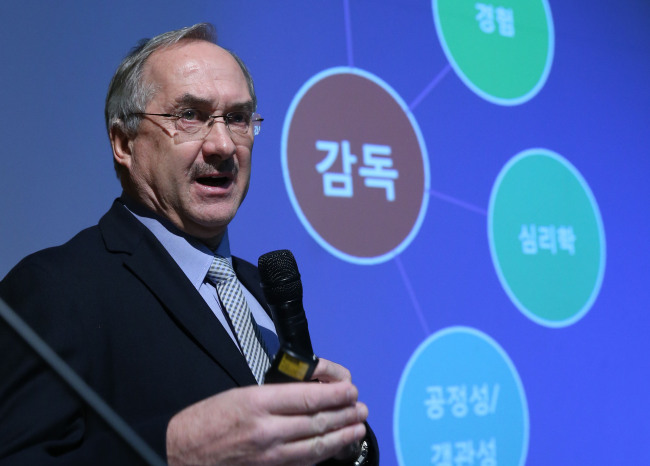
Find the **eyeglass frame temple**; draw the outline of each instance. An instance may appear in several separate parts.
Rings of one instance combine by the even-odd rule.
[[[167,118],[174,118],[179,119],[182,117],[176,114],[162,113],[133,112],[128,115],[149,116],[159,116]],[[220,115],[209,115],[208,118],[212,120],[210,127],[213,125],[216,120],[215,119],[220,117],[224,119],[224,122],[230,131],[230,126],[229,126],[225,117],[234,112],[230,112]],[[257,126],[260,127],[260,125],[264,120],[259,113],[253,112],[251,115],[251,123],[259,122]],[[258,115],[258,118],[253,118],[254,115]],[[255,133],[257,134],[261,131],[259,130]]]

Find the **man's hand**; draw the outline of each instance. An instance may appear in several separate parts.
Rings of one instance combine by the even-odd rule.
[[[334,456],[341,458],[349,457],[366,433],[364,422],[368,414],[367,406],[357,401],[358,391],[351,382],[350,373],[340,365],[321,359],[314,373],[314,378],[323,383],[293,383],[237,388],[213,396],[188,407],[172,418],[167,428],[167,458],[170,465],[311,465]]]

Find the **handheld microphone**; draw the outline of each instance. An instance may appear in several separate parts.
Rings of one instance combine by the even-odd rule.
[[[280,343],[280,349],[275,356],[270,369],[265,376],[265,383],[309,380],[316,366],[318,359],[314,354],[308,328],[308,324],[302,302],[303,292],[299,271],[293,254],[288,250],[278,250],[260,256],[258,263],[261,279],[261,286],[271,311]]]

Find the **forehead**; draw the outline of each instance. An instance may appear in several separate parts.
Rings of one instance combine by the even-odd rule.
[[[204,41],[182,41],[177,44],[154,52],[145,63],[143,78],[155,87],[155,97],[161,97],[166,99],[173,98],[183,95],[193,95],[205,100],[214,101],[215,105],[226,100],[241,103],[251,100],[246,79],[240,67],[231,54],[224,49],[214,44]]]

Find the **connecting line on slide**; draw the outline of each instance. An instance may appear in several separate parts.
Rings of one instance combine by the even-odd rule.
[[[449,72],[451,69],[451,65],[448,63],[434,78],[416,98],[412,102],[409,106],[409,110],[413,111],[422,101],[440,82]]]
[[[487,216],[487,211],[484,209],[473,205],[440,192],[433,190],[428,190],[429,195],[463,208],[482,215]],[[431,82],[413,101],[409,106],[409,110],[411,111],[420,104],[425,97],[430,93],[449,72],[452,66],[448,63]]]
[[[470,211],[486,216],[489,215],[485,209],[478,207],[445,194],[434,190],[428,190],[429,195],[450,203],[458,206]]]
[[[352,40],[351,21],[349,4],[349,0],[343,0],[344,11],[344,15],[346,35],[347,58],[348,66],[350,67],[354,67],[353,52]]]
[[[430,336],[431,332],[425,317],[405,269],[399,255],[394,257],[394,259],[403,281],[412,304],[422,328],[424,331],[426,336]],[[486,210],[447,195],[433,190],[428,190],[429,195],[458,206],[465,209],[479,214],[487,217],[487,212]]]
[[[394,260],[406,289],[421,326],[426,336],[430,335],[431,331],[418,301],[410,280],[399,256],[395,256]],[[354,67],[352,32],[349,0],[343,0],[344,19],[345,25],[347,57],[347,63],[349,67]],[[412,112],[431,92],[451,70],[451,66],[448,62],[445,66],[410,104],[408,109]],[[486,210],[430,189],[427,194],[474,212],[487,216]]]
[[[411,301],[414,309],[426,336],[430,336],[431,332],[416,296],[410,281],[399,256],[395,256],[394,260],[399,271]]]
[[[399,256],[395,256],[395,261],[413,305],[421,325],[426,335],[429,336],[431,332],[411,284]],[[451,70],[451,65],[448,63],[409,105],[409,110],[412,111],[423,101]],[[434,190],[429,189],[427,193],[431,196],[481,215],[487,216],[487,211],[484,209],[445,194]]]

